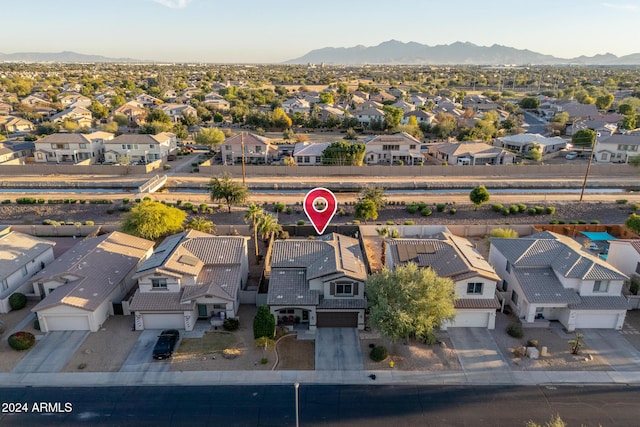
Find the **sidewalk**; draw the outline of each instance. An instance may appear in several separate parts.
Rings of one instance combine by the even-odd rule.
[[[466,373],[461,371],[401,371],[390,369],[374,371],[210,371],[164,372],[72,373],[28,373],[22,374],[0,373],[0,384],[7,387],[69,387],[160,386],[175,385],[179,386],[228,385],[278,385],[299,383],[304,384],[377,385],[516,385],[520,386],[595,384],[640,385],[640,371],[629,372],[601,371],[588,372],[580,371],[507,371],[503,373],[489,372]]]

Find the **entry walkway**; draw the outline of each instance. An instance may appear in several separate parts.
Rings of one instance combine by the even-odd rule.
[[[485,328],[470,328],[463,327],[459,328],[448,328],[448,333],[461,365],[465,373],[477,373],[490,371],[509,372],[510,369],[489,330]]]
[[[363,371],[363,363],[358,332],[357,328],[317,328],[315,338],[315,371]]]
[[[88,331],[59,331],[57,332],[49,332],[40,339],[36,344],[22,359],[15,367],[12,372],[17,373],[49,373],[60,372],[82,344],[90,332]]]

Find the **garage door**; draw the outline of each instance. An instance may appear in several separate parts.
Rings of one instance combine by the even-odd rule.
[[[317,327],[324,327],[347,328],[356,328],[358,324],[358,312],[317,312]]]
[[[89,320],[88,316],[84,315],[78,316],[61,316],[57,315],[55,316],[43,316],[45,321],[46,326],[48,331],[60,331],[83,330],[90,330],[89,324]]]
[[[582,313],[578,312],[576,315],[575,326],[577,328],[608,328],[613,329],[616,327],[618,318],[618,313]]]
[[[485,312],[462,312],[458,311],[456,315],[455,319],[449,327],[487,327],[489,320],[489,313]]]
[[[184,329],[184,317],[182,313],[174,314],[176,313],[169,313],[163,314],[156,313],[152,314],[143,314],[143,329]]]

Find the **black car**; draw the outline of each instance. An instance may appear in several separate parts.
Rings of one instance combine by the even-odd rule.
[[[169,358],[171,357],[176,344],[179,338],[179,331],[174,329],[162,331],[158,338],[153,350],[153,358],[159,360]]]

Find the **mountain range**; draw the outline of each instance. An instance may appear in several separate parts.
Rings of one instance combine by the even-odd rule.
[[[90,55],[67,51],[61,52],[20,52],[8,54],[0,53],[0,62],[46,62],[69,63],[81,63],[112,62],[116,62],[120,63],[125,62],[147,62],[145,61],[129,58],[114,58],[97,55]]]
[[[375,46],[368,47],[360,45],[354,47],[344,48],[329,47],[313,50],[301,57],[285,61],[286,64],[320,63],[342,65],[370,64],[443,65],[559,65],[567,64],[586,65],[640,65],[640,53],[631,54],[620,57],[609,53],[589,57],[581,56],[574,58],[559,58],[525,49],[519,49],[495,44],[489,47],[476,45],[468,42],[457,42],[447,45],[430,46],[414,42],[405,43],[395,40],[390,40]]]

